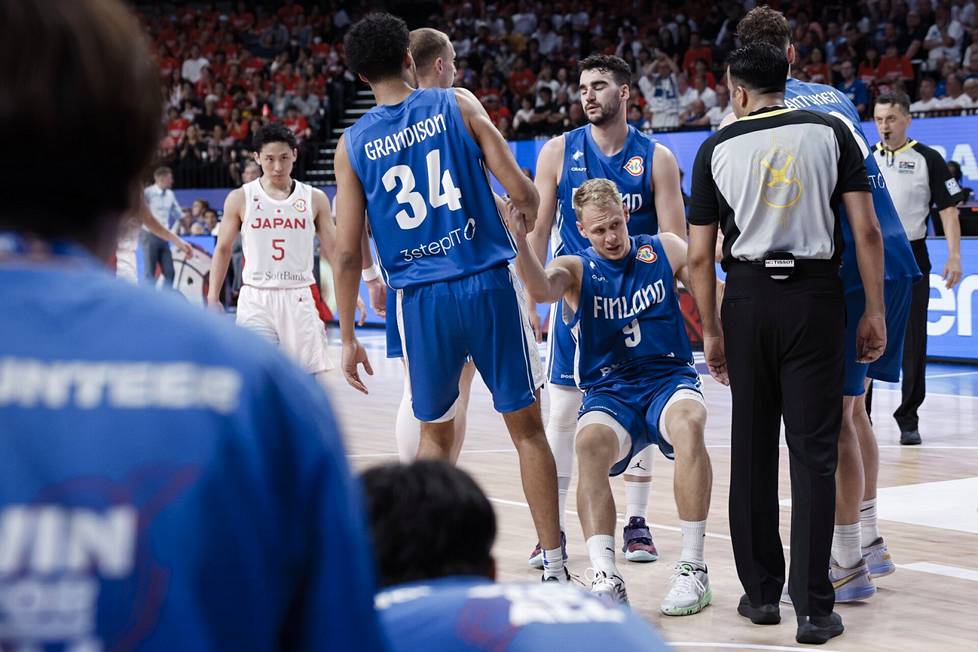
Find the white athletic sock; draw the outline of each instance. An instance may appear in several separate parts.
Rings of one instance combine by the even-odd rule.
[[[844,568],[854,568],[862,558],[860,543],[860,522],[847,525],[835,525],[831,550],[832,556],[838,565]]]
[[[413,414],[411,394],[407,379],[405,378],[403,392],[396,416],[395,425],[395,435],[399,458],[401,463],[410,463],[416,459],[420,440],[420,423]]]
[[[704,552],[705,540],[706,520],[694,522],[680,520],[680,527],[682,535],[682,548],[680,560],[704,564]]]
[[[601,571],[609,575],[620,575],[615,563],[615,543],[613,535],[595,535],[587,539],[586,544],[592,567],[597,571]]]
[[[882,536],[878,528],[876,498],[861,502],[860,516],[861,536],[861,543],[862,547],[867,547],[873,543]]]
[[[626,508],[626,522],[633,517],[647,518],[647,512],[648,500],[651,487],[651,482],[638,482],[625,480]]]
[[[565,521],[565,515],[566,503],[569,492],[569,488],[571,480],[570,476],[557,476],[558,494],[559,522],[561,532],[566,532]]]
[[[564,567],[562,550],[560,546],[553,550],[543,549],[544,577],[561,577],[563,580],[564,571]]]

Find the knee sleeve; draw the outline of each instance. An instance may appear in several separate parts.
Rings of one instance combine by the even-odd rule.
[[[554,456],[559,477],[571,477],[574,461],[574,446],[578,412],[581,404],[582,394],[576,387],[567,387],[551,384],[547,387],[550,405],[549,417],[546,429],[547,438]]]

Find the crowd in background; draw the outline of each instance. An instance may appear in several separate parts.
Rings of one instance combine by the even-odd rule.
[[[634,70],[627,121],[640,129],[714,128],[731,109],[723,77],[724,57],[737,45],[736,24],[755,3],[729,0],[716,3],[686,1],[520,2],[401,3],[417,22],[449,33],[457,56],[457,85],[470,89],[480,99],[500,131],[509,139],[551,136],[585,123],[575,71],[578,60],[595,52],[624,57]],[[139,9],[159,63],[166,106],[166,134],[160,145],[161,162],[174,168],[177,187],[238,185],[253,130],[270,120],[284,121],[304,144],[326,140],[358,83],[345,67],[341,42],[347,27],[375,6],[369,3],[328,0],[301,2],[287,1],[268,4],[207,2],[176,6],[152,4]],[[792,73],[798,79],[833,84],[851,97],[864,117],[870,117],[874,99],[879,93],[902,88],[915,100],[911,111],[952,114],[978,107],[978,17],[974,0],[865,0],[845,3],[784,0],[769,3],[789,17],[797,56]],[[300,175],[313,158],[305,147],[298,165]]]

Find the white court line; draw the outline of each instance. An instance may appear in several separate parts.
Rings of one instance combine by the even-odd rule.
[[[978,582],[978,570],[968,569],[929,562],[915,562],[910,564],[896,564],[897,568],[933,574],[960,579]]]
[[[514,448],[508,449],[499,449],[467,450],[462,450],[460,455],[480,454],[501,453],[514,453],[516,452]],[[373,453],[351,454],[346,456],[350,458],[370,458],[393,457],[399,456],[397,452],[388,452],[386,453]]]
[[[529,509],[529,505],[524,502],[489,497],[489,501],[501,504]],[[677,532],[681,532],[681,528],[654,523],[649,523],[650,527],[655,527],[659,529]],[[721,534],[706,532],[704,536],[730,541],[730,536]],[[616,514],[619,523],[627,524],[627,519],[621,514]],[[788,550],[788,545],[783,547]]]
[[[925,378],[926,380],[933,379],[944,378],[965,376],[978,374],[978,371],[974,371],[970,372],[961,372],[941,374],[931,375],[926,375]]]
[[[812,648],[793,647],[748,643],[729,643],[707,642],[677,642],[667,641],[668,645],[672,647],[703,647],[723,649],[762,650],[793,652],[799,652],[811,650]],[[819,648],[820,652],[831,652],[833,651]]]
[[[950,394],[927,391],[925,395],[930,396],[963,399],[978,399],[978,396],[975,396],[963,394]],[[902,392],[901,388],[894,388],[876,387],[874,384],[874,392],[880,391],[887,392]]]

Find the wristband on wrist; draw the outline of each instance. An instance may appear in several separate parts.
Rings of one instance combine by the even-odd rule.
[[[361,276],[363,281],[368,282],[375,280],[379,278],[381,274],[379,267],[375,262],[371,267],[367,268],[361,270]]]

